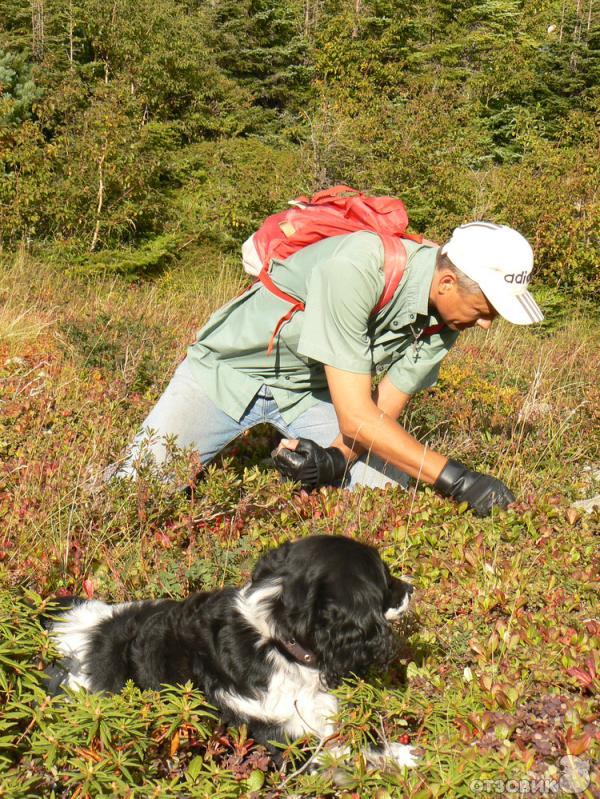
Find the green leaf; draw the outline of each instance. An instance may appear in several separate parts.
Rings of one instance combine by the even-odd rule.
[[[246,781],[249,791],[258,791],[263,787],[265,779],[265,773],[255,768],[252,772],[249,777]]]
[[[201,756],[197,755],[190,762],[188,766],[187,773],[188,777],[193,781],[196,781],[202,769],[203,764],[203,760]]]

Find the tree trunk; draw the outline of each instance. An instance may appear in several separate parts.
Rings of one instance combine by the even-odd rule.
[[[354,24],[352,34],[353,39],[357,38],[359,33],[359,21],[362,5],[361,0],[355,0],[354,13]]]
[[[32,56],[35,61],[41,62],[44,54],[44,9],[43,0],[31,0],[32,24]]]
[[[563,0],[561,8],[561,18],[559,34],[559,42],[562,42],[564,26],[565,10],[565,4],[566,0]]]
[[[69,0],[69,58],[70,70],[73,70],[74,56],[74,32],[73,9],[72,0]]]
[[[581,40],[581,30],[582,26],[581,9],[581,0],[577,0],[576,7],[576,18],[572,38],[574,45],[578,45]],[[574,72],[577,68],[577,49],[575,46],[571,52],[570,63],[570,67]]]
[[[105,160],[108,144],[108,142],[105,142],[102,152],[98,160],[98,174],[99,178],[97,207],[96,214],[96,221],[93,235],[90,247],[90,251],[93,252],[96,248],[98,242],[101,219],[101,213],[103,208],[104,196],[104,182],[103,165]]]

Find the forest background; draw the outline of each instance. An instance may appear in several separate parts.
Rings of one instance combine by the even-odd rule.
[[[412,5],[401,0],[0,0],[0,797],[264,798],[425,799],[559,792],[581,771],[580,795],[589,799],[600,791],[600,623],[597,618],[598,510],[587,513],[579,503],[600,494],[599,145],[600,26],[594,0],[430,0]],[[461,222],[482,217],[514,226],[530,239],[537,258],[532,289],[546,316],[544,324],[518,328],[498,319],[490,331],[466,331],[443,363],[437,385],[413,399],[401,423],[432,447],[508,483],[519,499],[512,509],[483,520],[426,489],[299,492],[268,467],[273,431],[255,428],[199,476],[193,453],[173,449],[170,462],[190,494],[175,493],[149,468],[135,482],[103,480],[106,467],[120,456],[208,315],[244,286],[239,245],[268,213],[281,209],[289,199],[339,182],[403,198],[414,230],[441,241]],[[57,656],[38,620],[52,595],[71,594],[121,601],[243,584],[260,552],[284,540],[313,533],[346,534],[375,545],[394,573],[411,575],[417,589],[416,609],[402,629],[406,642],[389,670],[341,686],[340,737],[353,753],[347,761],[312,773],[302,767],[315,741],[289,742],[281,773],[241,729],[223,729],[190,686],[143,693],[130,686],[121,696],[47,697],[40,674]],[[411,771],[367,769],[359,748],[380,738],[416,745],[420,764]]]
[[[600,82],[599,27],[592,0],[436,0],[415,4],[394,0],[214,0],[205,3],[174,0],[31,0],[3,0],[0,22],[0,237],[6,249],[21,243],[61,265],[80,265],[85,272],[113,270],[141,275],[174,259],[206,260],[207,247],[233,253],[264,216],[294,196],[340,182],[404,198],[414,229],[441,238],[466,219],[488,218],[515,226],[534,243],[537,260],[536,280],[588,295],[598,284],[598,86]]]

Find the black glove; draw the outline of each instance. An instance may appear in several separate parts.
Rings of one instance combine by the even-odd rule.
[[[310,439],[300,438],[295,451],[282,447],[273,451],[272,455],[275,465],[283,477],[301,483],[302,489],[311,490],[322,485],[332,485],[342,478],[348,465],[346,460],[341,451],[335,447],[323,448]]]
[[[489,515],[493,507],[506,508],[509,503],[515,502],[515,497],[505,484],[496,478],[470,470],[455,460],[449,459],[446,465],[434,484],[434,489],[444,496],[451,497],[460,503],[466,501],[479,517]]]

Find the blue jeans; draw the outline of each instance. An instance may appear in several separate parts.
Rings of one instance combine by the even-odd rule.
[[[243,432],[259,424],[270,423],[286,438],[308,438],[323,446],[329,446],[340,432],[333,403],[321,400],[289,424],[282,417],[268,387],[263,385],[239,421],[226,414],[203,392],[201,385],[190,369],[186,359],[179,366],[166,389],[144,422],[125,462],[115,474],[120,477],[135,477],[135,462],[140,455],[140,447],[158,463],[163,462],[166,456],[165,437],[173,437],[180,448],[192,448],[198,453],[201,464],[206,465],[229,443]],[[407,486],[408,476],[374,454],[366,452],[349,468],[344,484],[351,489],[359,485],[371,487],[383,487],[389,484]]]

